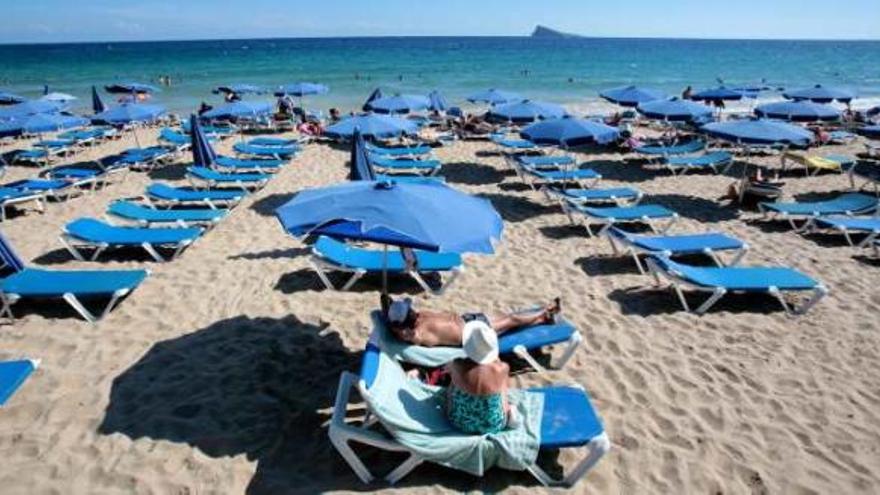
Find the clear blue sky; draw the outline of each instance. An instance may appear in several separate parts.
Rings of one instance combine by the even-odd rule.
[[[727,0],[548,0],[528,1],[506,0],[235,0],[4,0],[0,42],[34,42],[279,37],[411,35],[524,35],[538,23],[558,29],[594,36],[736,38],[811,38],[880,39],[880,0]]]

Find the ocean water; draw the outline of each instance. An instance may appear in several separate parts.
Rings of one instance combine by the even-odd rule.
[[[247,82],[270,87],[298,81],[316,81],[330,86],[331,93],[307,98],[307,107],[325,110],[333,105],[346,111],[357,108],[373,89],[380,86],[384,91],[425,93],[437,88],[454,104],[461,103],[469,92],[494,87],[517,91],[532,99],[543,99],[565,104],[573,111],[588,113],[608,110],[598,98],[599,90],[629,84],[653,86],[678,95],[687,84],[697,89],[717,86],[719,78],[729,86],[767,82],[770,86],[790,88],[818,83],[842,85],[858,90],[861,96],[855,107],[867,107],[880,103],[880,41],[763,41],[632,39],[567,39],[427,37],[419,38],[341,38],[20,45],[0,45],[0,88],[28,96],[38,96],[45,83],[54,91],[68,92],[82,98],[76,108],[88,106],[90,86],[128,80],[157,83],[159,76],[171,76],[171,87],[164,87],[155,99],[177,113],[191,111],[203,100],[216,105],[220,98],[209,93],[216,85]],[[780,97],[771,93],[762,97],[772,99]]]

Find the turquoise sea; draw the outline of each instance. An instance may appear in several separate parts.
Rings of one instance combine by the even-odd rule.
[[[861,92],[856,107],[875,105],[880,99],[880,41],[762,41],[643,39],[537,39],[521,37],[411,38],[341,38],[17,45],[0,45],[0,88],[29,96],[38,96],[45,83],[55,90],[80,96],[80,107],[88,104],[90,85],[129,80],[157,83],[159,76],[170,76],[172,84],[157,95],[157,100],[176,112],[190,111],[203,100],[214,103],[220,100],[209,91],[218,84],[251,83],[269,86],[300,81],[316,81],[330,86],[331,93],[307,99],[308,107],[326,110],[333,105],[346,110],[356,108],[376,86],[387,92],[426,92],[436,88],[456,104],[472,91],[494,87],[517,91],[533,99],[545,99],[569,105],[571,110],[589,112],[603,109],[596,96],[599,90],[631,83],[661,88],[677,95],[689,83],[697,89],[717,86],[719,78],[731,86],[766,82],[773,87],[792,87],[819,83],[849,86]]]

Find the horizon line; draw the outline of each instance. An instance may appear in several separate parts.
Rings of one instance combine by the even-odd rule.
[[[787,38],[753,37],[736,38],[724,37],[670,36],[586,36],[576,35],[564,38],[543,38],[526,35],[407,35],[379,34],[375,35],[351,35],[347,36],[333,35],[256,37],[202,38],[179,38],[133,39],[105,39],[57,41],[0,41],[0,46],[45,45],[92,44],[118,43],[123,44],[174,42],[247,41],[296,40],[341,39],[417,38],[497,38],[549,40],[613,40],[617,39],[624,40],[717,41],[767,41],[778,42],[795,41],[818,42],[880,42],[880,38]]]

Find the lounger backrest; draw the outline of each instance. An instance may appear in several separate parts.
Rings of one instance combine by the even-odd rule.
[[[878,201],[876,197],[869,196],[864,194],[854,193],[846,193],[831,201],[840,204],[842,209],[846,209],[853,212],[857,212],[870,211],[876,209],[878,205]]]
[[[366,389],[368,390],[372,386],[379,371],[379,364],[380,350],[378,346],[372,343],[368,343],[363,356],[361,364],[360,377],[363,382]]]
[[[2,262],[4,267],[10,268],[16,272],[19,272],[25,269],[25,264],[18,256],[6,238],[0,232],[0,262]]]

